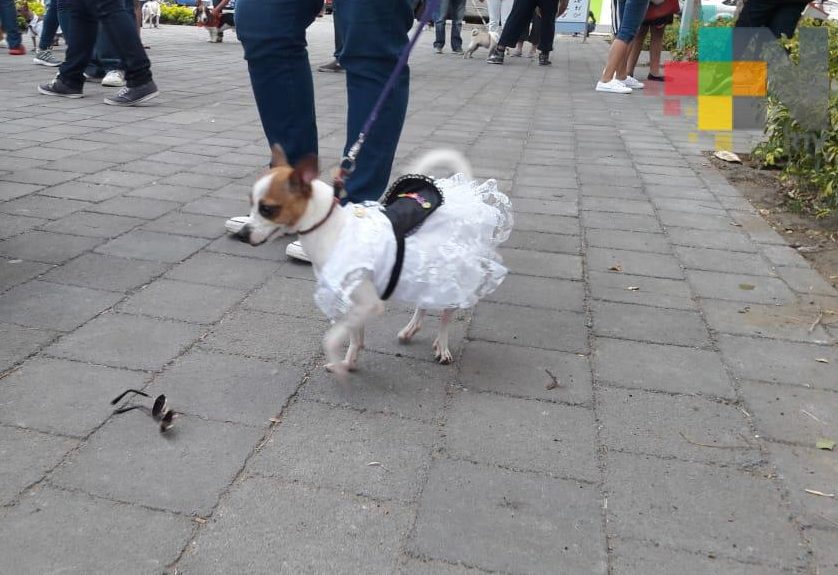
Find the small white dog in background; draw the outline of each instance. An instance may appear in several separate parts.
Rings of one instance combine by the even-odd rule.
[[[156,0],[149,0],[143,4],[142,11],[143,28],[147,23],[151,26],[158,29],[160,21],[161,13],[160,3]]]
[[[480,30],[476,28],[472,30],[470,44],[468,48],[464,53],[464,58],[472,58],[473,53],[480,47],[486,47],[491,53],[497,45],[499,40],[499,36],[496,32],[492,32],[485,30]]]

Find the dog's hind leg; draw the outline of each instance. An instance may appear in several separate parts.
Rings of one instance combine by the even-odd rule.
[[[398,332],[398,339],[400,343],[409,343],[415,335],[415,334],[419,332],[422,326],[426,311],[417,307],[412,318],[404,328]]]
[[[442,312],[440,320],[440,324],[437,337],[433,343],[434,358],[441,364],[449,364],[453,362],[453,357],[450,351],[448,337],[450,320],[454,312],[454,309],[447,309]]]

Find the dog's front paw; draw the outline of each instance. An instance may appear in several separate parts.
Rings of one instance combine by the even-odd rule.
[[[434,356],[438,363],[444,365],[448,365],[453,363],[453,356],[450,351],[447,345],[441,345],[438,341],[434,341],[433,348]]]

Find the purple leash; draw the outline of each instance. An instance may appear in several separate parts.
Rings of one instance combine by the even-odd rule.
[[[427,22],[431,21],[440,0],[428,0],[419,23],[410,40],[403,50],[397,63],[375,105],[365,122],[361,132],[345,156],[341,160],[338,172],[334,179],[333,186],[335,195],[342,199],[346,197],[345,187],[345,180],[355,171],[356,159],[373,125],[377,119],[386,99],[392,91],[398,78],[406,65],[410,54],[415,45]]]

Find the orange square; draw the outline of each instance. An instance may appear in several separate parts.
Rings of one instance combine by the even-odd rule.
[[[766,95],[767,81],[767,63],[763,61],[732,61],[733,71],[733,96],[756,96],[761,97]]]

